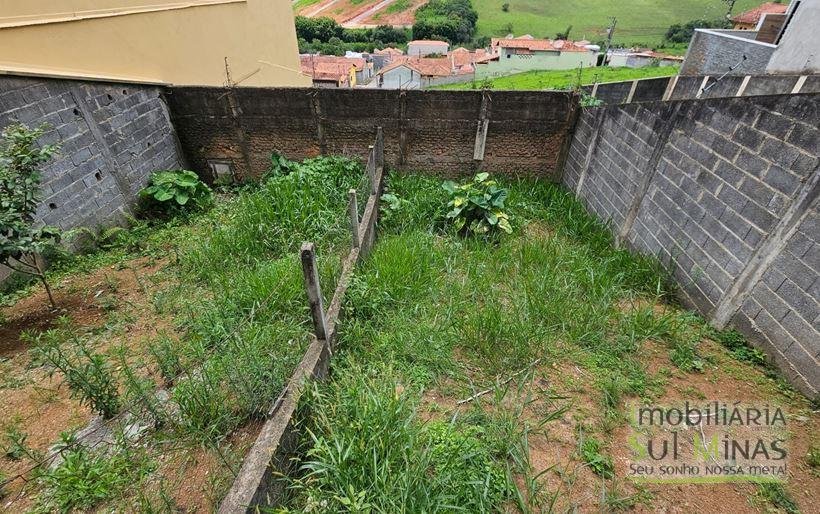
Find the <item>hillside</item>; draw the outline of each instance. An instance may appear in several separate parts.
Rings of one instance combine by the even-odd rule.
[[[715,19],[725,14],[726,5],[720,0],[630,0],[626,2],[615,0],[576,0],[572,2],[549,0],[471,0],[479,13],[478,36],[500,36],[512,32],[518,35],[528,33],[538,37],[554,37],[556,33],[572,26],[570,37],[577,39],[585,38],[593,41],[605,39],[609,17],[615,16],[617,20],[614,41],[628,45],[635,43],[651,45],[660,42],[669,25],[700,18]],[[733,13],[738,13],[760,4],[761,0],[737,0]],[[509,12],[504,12],[500,6],[509,2]]]
[[[610,16],[614,16],[618,19],[614,39],[616,43],[648,45],[659,44],[669,25],[700,18],[716,19],[725,13],[726,5],[720,0],[630,0],[626,2],[615,0],[576,0],[572,2],[552,0],[472,0],[479,15],[477,36],[497,37],[512,32],[518,35],[528,33],[538,37],[554,37],[556,33],[572,26],[571,37],[576,39],[603,40]],[[328,16],[348,27],[356,27],[390,23],[408,25],[412,23],[412,13],[424,0],[299,0],[293,4],[295,13],[310,17]],[[760,4],[762,0],[737,0],[733,12],[738,13]],[[510,4],[507,13],[501,9],[504,3]]]

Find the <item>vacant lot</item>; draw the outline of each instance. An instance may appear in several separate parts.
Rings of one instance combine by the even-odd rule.
[[[578,70],[550,70],[526,72],[490,79],[489,85],[492,89],[503,90],[525,90],[566,89],[579,84],[584,85],[603,82],[609,82],[676,75],[679,67],[669,66],[670,67],[620,68],[600,67],[583,69],[579,77]],[[479,81],[473,81],[439,86],[434,89],[479,89],[489,84]]]
[[[460,236],[442,220],[446,196],[438,179],[414,175],[389,178],[380,242],[349,288],[346,314],[329,384],[316,386],[311,400],[314,417],[306,426],[302,475],[292,481],[291,512],[315,511],[431,512],[461,509],[468,512],[594,512],[619,510],[756,512],[814,510],[820,485],[818,477],[818,418],[807,401],[763,365],[760,353],[743,345],[736,333],[712,331],[700,318],[675,306],[672,290],[654,261],[613,248],[608,230],[591,218],[570,194],[553,185],[534,181],[509,181],[508,211],[512,214],[513,235],[488,239]],[[791,412],[789,478],[786,484],[637,485],[624,478],[630,458],[627,415],[630,404],[723,399],[783,405]]]
[[[346,217],[347,191],[364,185],[362,166],[344,159],[323,158],[277,168],[266,180],[223,195],[215,208],[204,214],[162,222],[140,222],[130,230],[112,230],[95,237],[98,252],[70,259],[52,271],[59,311],[53,312],[38,287],[7,298],[0,314],[0,507],[7,512],[38,511],[210,511],[221,501],[263,419],[306,348],[311,330],[297,250],[304,240],[316,241],[322,282],[332,291],[340,265],[340,255],[350,247]]]

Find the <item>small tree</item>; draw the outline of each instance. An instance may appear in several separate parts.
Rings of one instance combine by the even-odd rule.
[[[12,124],[4,129],[0,143],[0,263],[18,272],[34,276],[42,282],[52,307],[56,305],[46,278],[43,264],[39,256],[46,250],[58,244],[60,239],[60,230],[52,227],[36,227],[34,217],[39,200],[40,180],[39,166],[51,159],[58,149],[55,145],[44,145],[39,147],[35,144],[47,127],[43,125],[35,129],[31,129],[21,124]]]
[[[509,12],[510,6],[510,4],[508,3],[503,3],[501,7],[502,11],[505,12]]]

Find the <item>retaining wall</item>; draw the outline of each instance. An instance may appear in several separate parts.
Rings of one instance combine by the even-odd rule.
[[[628,81],[611,82],[582,86],[585,91],[608,105],[623,103],[684,99],[766,95],[820,92],[820,75],[759,75],[737,76],[682,76],[676,76],[639,79]]]
[[[16,121],[32,127],[45,123],[50,126],[39,142],[46,144],[60,144],[59,154],[42,169],[42,204],[36,216],[48,225],[69,229],[80,226],[94,227],[116,223],[128,211],[153,170],[182,168],[183,159],[178,149],[168,111],[158,86],[70,81],[54,79],[0,76],[0,129]]]
[[[574,95],[566,92],[518,91],[489,92],[372,90],[366,89],[241,88],[237,89],[174,87],[168,95],[173,119],[185,152],[197,172],[213,174],[220,166],[232,168],[236,177],[257,176],[267,170],[271,152],[275,151],[292,159],[301,159],[324,154],[344,155],[359,158],[368,152],[366,145],[378,125],[384,128],[386,161],[390,168],[452,174],[471,173],[483,168],[500,172],[533,174],[556,179],[576,112],[577,101]]]
[[[820,152],[820,94],[638,103],[584,110],[580,118],[566,163],[563,181],[597,216],[611,224],[620,241],[642,253],[657,255],[672,271],[685,302],[708,317],[717,326],[733,325],[769,354],[797,387],[815,397],[820,387],[820,227],[818,223],[818,156]]]

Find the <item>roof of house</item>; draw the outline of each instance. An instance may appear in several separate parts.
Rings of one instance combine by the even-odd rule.
[[[772,2],[767,2],[755,8],[737,15],[731,18],[733,22],[737,23],[750,24],[756,25],[764,14],[782,14],[786,12],[788,8],[787,4],[776,3]]]
[[[448,45],[450,44],[445,41],[437,40],[413,40],[408,43],[408,45],[420,44],[431,45],[439,45],[450,46]]]
[[[440,77],[472,73],[474,70],[472,66],[466,64],[460,67],[454,67],[450,57],[413,57],[403,56],[381,69],[378,73],[383,74],[399,67],[403,66],[411,69],[423,76]]]
[[[488,53],[483,47],[472,52],[462,47],[460,47],[448,53],[455,67],[459,67],[471,65],[477,63],[485,63],[491,60],[498,59],[498,56]]]
[[[379,55],[402,55],[405,53],[400,49],[389,47],[385,48],[376,50],[375,49],[373,53]]]
[[[362,58],[307,54],[308,55],[300,55],[300,60],[303,71],[307,68],[311,68],[315,65],[321,64],[334,65],[338,65],[344,69],[349,70],[351,66],[355,67],[356,71],[362,71],[365,67],[367,63],[366,59]]]
[[[528,50],[532,52],[540,51],[577,52],[588,52],[588,49],[571,41],[563,40],[531,39],[530,38],[493,38],[491,41],[491,47],[510,48],[524,50]]]

